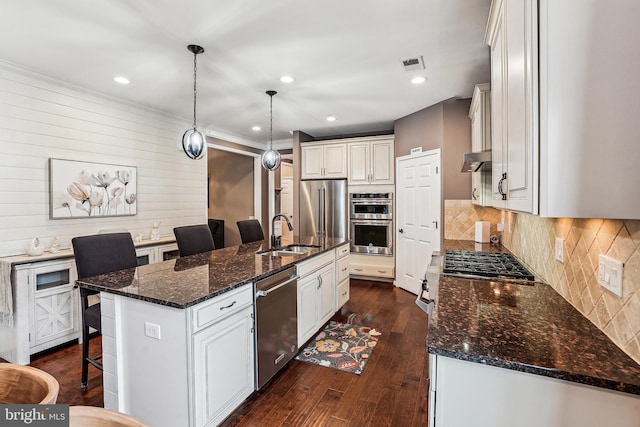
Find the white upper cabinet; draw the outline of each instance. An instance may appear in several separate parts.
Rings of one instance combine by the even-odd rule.
[[[487,41],[491,48],[491,105],[493,206],[536,214],[538,210],[538,179],[537,70],[537,3],[533,0],[496,0],[492,4],[487,32]]]
[[[575,2],[540,0],[540,215],[552,217],[640,219],[640,173],[637,168],[640,163],[640,80],[638,74],[640,59],[638,44],[640,37],[640,10],[637,0],[593,1]]]
[[[549,0],[494,0],[491,7],[486,40],[491,47],[491,86],[493,181],[493,206],[533,213],[549,217],[640,219],[640,198],[636,196],[640,187],[640,174],[636,170],[640,160],[640,119],[640,103],[637,99],[640,89],[636,71],[640,65],[637,43],[640,38],[640,11],[635,0],[617,0],[613,2],[568,2],[556,2]]]
[[[473,94],[469,115],[471,121],[472,137],[472,152],[475,153],[491,149],[490,108],[490,83],[476,84]],[[472,172],[472,203],[482,206],[491,206],[492,193],[491,188],[492,185],[491,180],[492,173],[489,171]]]
[[[301,158],[302,162],[301,173],[301,179],[322,179],[347,178],[347,150],[346,143],[321,142],[319,143],[306,143],[301,145]]]
[[[372,184],[394,184],[394,146],[393,139],[384,138],[386,139],[362,140],[348,143],[348,181],[349,185]]]

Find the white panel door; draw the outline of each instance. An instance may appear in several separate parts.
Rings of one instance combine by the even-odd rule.
[[[396,285],[415,294],[419,292],[432,252],[440,250],[441,234],[441,180],[439,171],[441,159],[440,149],[427,151],[416,156],[404,156],[397,159],[396,210],[397,214],[396,233],[397,250],[396,255]]]

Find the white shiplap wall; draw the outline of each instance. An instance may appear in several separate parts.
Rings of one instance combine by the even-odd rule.
[[[207,159],[197,161],[189,160],[179,147],[182,134],[190,125],[189,121],[78,88],[0,63],[0,257],[24,253],[32,237],[39,237],[48,248],[53,237],[59,237],[62,247],[70,246],[71,237],[95,233],[102,229],[116,228],[129,230],[135,236],[141,231],[147,239],[154,221],[161,221],[160,236],[173,236],[173,226],[207,222]],[[137,166],[138,215],[123,217],[51,220],[49,216],[49,158],[54,158]]]

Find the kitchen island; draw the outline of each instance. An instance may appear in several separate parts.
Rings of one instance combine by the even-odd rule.
[[[620,349],[601,331],[548,285],[538,282],[512,282],[499,280],[467,279],[440,275],[437,280],[430,280],[429,297],[434,300],[427,340],[427,349],[430,354],[430,426],[470,425],[498,427],[503,426],[638,426],[640,421],[640,366]],[[444,246],[459,249],[475,249],[457,243]],[[483,245],[487,250],[498,251],[502,249]]]
[[[216,425],[255,390],[254,341],[254,283],[293,266],[312,265],[319,259],[331,261],[332,268],[336,260],[335,251],[349,247],[344,239],[297,238],[291,243],[317,246],[300,253],[280,256],[264,255],[256,252],[268,249],[268,241],[255,242],[80,280],[78,286],[100,291],[102,308],[104,407],[136,416],[154,426],[193,426]]]

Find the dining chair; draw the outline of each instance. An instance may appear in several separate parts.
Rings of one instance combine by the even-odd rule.
[[[86,278],[116,271],[137,267],[137,258],[133,241],[130,233],[111,233],[77,237],[71,239],[73,247],[78,279]],[[88,365],[91,364],[102,371],[102,365],[99,361],[102,357],[89,358],[89,339],[90,327],[101,332],[101,314],[100,303],[89,304],[88,297],[99,293],[85,288],[80,288],[82,327],[82,371],[81,388],[86,391],[88,384]]]
[[[197,225],[193,225],[177,227],[173,229],[180,257],[188,256],[195,254],[214,250],[215,246],[211,231],[208,224],[199,224]]]
[[[247,243],[251,242],[264,240],[264,236],[262,228],[259,221],[256,219],[245,220],[237,221],[237,224],[241,239],[242,243]]]

